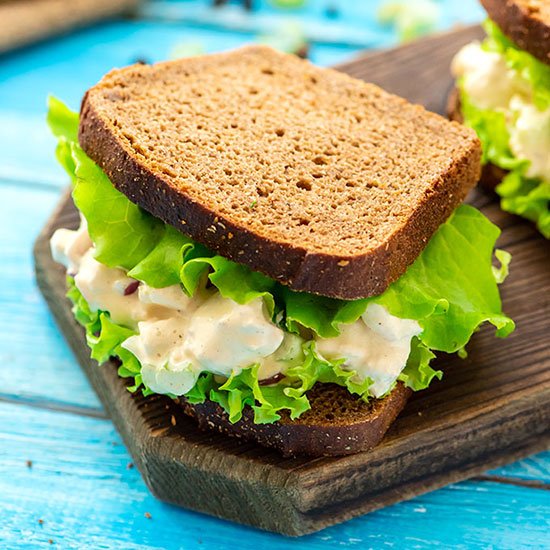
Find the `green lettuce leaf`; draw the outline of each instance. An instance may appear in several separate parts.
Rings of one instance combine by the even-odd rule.
[[[489,162],[509,172],[496,188],[496,192],[501,198],[501,205],[502,209],[513,214],[519,215],[534,222],[539,230],[546,238],[550,238],[550,182],[535,178],[528,178],[525,173],[529,165],[529,161],[516,159],[509,148],[510,135],[506,125],[505,113],[479,109],[471,103],[466,94],[462,91],[461,95],[462,109],[465,123],[476,131],[482,143],[483,149],[483,163]]]
[[[129,337],[137,333],[130,329],[116,324],[111,321],[108,313],[100,311],[92,312],[88,304],[76,286],[73,277],[67,276],[67,296],[73,304],[73,313],[77,322],[85,328],[87,343],[91,350],[91,357],[101,364],[116,356],[122,361],[117,373],[124,378],[135,378],[134,385],[129,388],[132,392],[142,386],[141,375],[141,365],[135,356],[119,345]],[[144,393],[148,392],[146,387]]]
[[[537,227],[544,237],[550,240],[550,182],[527,177],[519,170],[515,170],[508,173],[496,189],[501,198],[501,205],[503,209],[509,212],[523,217],[536,223]]]
[[[506,170],[521,169],[528,167],[528,161],[516,159],[509,146],[510,136],[507,126],[505,114],[499,111],[485,110],[475,107],[464,92],[461,92],[461,108],[464,119],[468,126],[474,129],[478,135],[483,146],[482,155],[482,163],[490,162]]]
[[[128,276],[145,282],[149,285],[155,288],[161,288],[181,283],[180,271],[185,257],[189,250],[193,249],[194,243],[190,238],[184,235],[171,226],[166,225],[162,237],[149,253],[128,272]],[[196,288],[188,294],[193,294]]]
[[[504,250],[500,249],[495,249],[495,257],[501,265],[497,267],[498,266],[493,265],[492,268],[494,277],[497,284],[501,284],[505,281],[508,276],[509,272],[509,266],[512,257],[510,253]]]
[[[280,419],[279,411],[285,409],[290,411],[290,415],[294,420],[311,407],[305,393],[290,395],[286,394],[287,386],[281,383],[270,386],[261,386],[258,379],[259,364],[244,370],[238,375],[230,377],[225,383],[211,392],[210,398],[223,406],[227,399],[228,412],[231,422],[237,422],[242,416],[242,411],[246,405],[251,406],[254,412],[254,421],[259,424],[275,422]]]
[[[72,143],[71,151],[75,162],[75,175],[76,183],[73,190],[73,197],[75,204],[87,220],[89,233],[96,247],[96,260],[110,267],[118,267],[130,270],[145,258],[161,240],[163,234],[166,230],[166,225],[133,203],[115,188],[105,174],[84,152],[79,145]]]
[[[497,328],[496,335],[502,337],[507,336],[514,328],[514,322],[502,312],[501,302],[495,274],[492,269],[492,258],[495,242],[501,231],[476,209],[462,204],[438,230],[430,240],[426,248],[402,277],[395,282],[381,295],[370,299],[375,303],[383,306],[394,316],[418,321],[423,330],[419,337],[422,344],[430,349],[452,353],[465,346],[478,326],[484,322],[489,322]]]
[[[346,301],[300,292],[294,292],[286,287],[280,286],[280,293],[286,314],[285,327],[291,332],[300,333],[300,327],[309,328],[316,334],[324,338],[334,337],[340,334],[339,325],[355,322],[364,312],[367,306],[367,300]]]
[[[87,342],[92,351],[91,357],[100,363],[104,363],[112,356],[119,356],[119,351],[118,346],[125,340],[136,333],[132,330],[114,323],[110,319],[109,315],[102,311],[99,315],[100,325],[98,331],[92,334],[87,333]]]
[[[49,127],[53,135],[59,139],[61,138],[69,142],[77,142],[78,138],[79,114],[71,110],[62,102],[53,96],[49,96],[47,106],[48,106],[47,121]]]
[[[435,358],[435,354],[428,348],[415,336],[411,344],[411,351],[404,370],[400,374],[398,379],[404,383],[408,387],[416,391],[426,389],[434,378],[441,379],[443,375],[442,371],[433,369],[430,365],[431,360]]]
[[[71,178],[75,183],[75,164],[72,156],[71,143],[78,143],[78,131],[79,117],[78,113],[71,111],[63,102],[52,96],[48,96],[48,103],[47,123],[52,133],[58,140],[56,151],[56,158]]]
[[[202,256],[194,256],[194,250],[190,250],[184,261],[180,271],[180,278],[185,290],[191,295],[195,292],[201,279],[208,274],[208,278],[213,285],[217,287],[221,295],[240,304],[245,304],[260,297],[264,299],[269,312],[273,314],[275,307],[274,298],[272,292],[277,283],[260,273],[252,271],[247,267],[233,262],[218,255]]]

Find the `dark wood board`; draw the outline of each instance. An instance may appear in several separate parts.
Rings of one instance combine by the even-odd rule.
[[[368,452],[341,458],[283,458],[273,451],[215,434],[199,432],[193,421],[184,416],[170,399],[158,396],[146,398],[129,394],[112,364],[99,367],[90,358],[82,330],[73,319],[65,293],[65,272],[51,258],[48,241],[56,227],[77,227],[78,217],[67,193],[35,243],[36,279],[59,325],[124,440],[151,491],[161,499],[219,517],[294,536],[311,532],[485,471],[550,446],[550,326],[549,301],[550,246],[528,222],[501,212],[494,198],[475,193],[469,199],[504,230],[498,244],[513,253],[512,273],[501,288],[506,311],[517,321],[517,331],[506,340],[496,339],[488,326],[478,332],[470,344],[466,361],[453,356],[440,357],[437,364],[446,372],[443,381],[434,383],[431,388],[414,396],[379,446]],[[481,34],[480,28],[471,28],[425,40],[388,52],[380,52],[338,67],[354,76],[379,83],[390,90],[442,113],[452,82],[447,66],[458,47]]]

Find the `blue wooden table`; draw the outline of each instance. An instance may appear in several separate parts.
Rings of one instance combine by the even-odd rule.
[[[0,526],[0,548],[32,547],[173,548],[276,548],[332,546],[366,548],[376,547],[550,548],[550,453],[542,454],[366,516],[298,540],[287,539],[193,513],[156,501],[148,492],[118,436],[57,329],[35,285],[31,257],[32,243],[68,182],[53,160],[53,143],[44,124],[46,94],[54,93],[76,108],[82,92],[111,67],[125,65],[140,57],[153,61],[168,57],[182,46],[200,43],[208,52],[234,46],[255,38],[252,27],[265,25],[263,15],[277,12],[263,1],[259,19],[232,19],[231,29],[203,20],[199,2],[188,2],[176,8],[197,7],[186,14],[186,22],[167,21],[166,3],[147,7],[146,17],[137,21],[113,21],[0,58]],[[373,2],[363,15],[343,10],[339,24],[351,27],[349,42],[336,36],[314,42],[311,49],[313,61],[325,65],[346,59],[360,47],[390,45],[397,40],[393,30],[378,28],[372,15]],[[481,13],[472,0],[459,3],[441,1],[440,27],[480,19]],[[312,37],[327,21],[320,0],[297,12],[301,21],[311,26]]]

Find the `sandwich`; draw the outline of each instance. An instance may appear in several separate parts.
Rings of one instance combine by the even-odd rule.
[[[481,42],[475,41],[463,47],[453,59],[452,71],[457,80],[457,90],[452,93],[449,100],[449,114],[452,119],[463,122],[476,131],[482,143],[484,167],[481,184],[500,195],[502,209],[533,221],[544,237],[550,237],[550,2],[544,0],[481,0],[490,18],[483,25],[488,36]]]
[[[369,84],[266,47],[250,46],[230,52],[114,70],[85,93],[79,115],[51,97],[47,120],[58,141],[56,155],[73,181],[72,197],[82,219],[78,230],[60,229],[51,237],[52,256],[67,269],[68,294],[76,320],[84,327],[92,358],[105,368],[116,368],[131,392],[167,395],[202,428],[275,448],[285,455],[332,456],[365,451],[379,442],[414,390],[421,390],[443,374],[430,364],[436,352],[465,353],[465,347],[481,323],[491,322],[500,338],[514,330],[513,321],[503,313],[498,286],[508,272],[509,254],[494,248],[500,230],[474,208],[460,203],[479,178],[481,149],[476,133]]]

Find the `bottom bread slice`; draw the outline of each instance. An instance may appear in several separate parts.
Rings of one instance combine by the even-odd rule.
[[[489,162],[483,165],[479,183],[482,188],[488,191],[494,192],[495,188],[502,180],[506,176],[507,171]],[[463,116],[461,108],[460,94],[457,88],[453,88],[449,95],[447,105],[447,114],[449,119],[463,124]]]
[[[292,420],[282,412],[280,421],[270,424],[255,424],[253,420],[253,411],[248,407],[244,410],[242,420],[232,424],[224,410],[216,403],[209,401],[199,404],[191,404],[184,398],[179,399],[185,413],[197,420],[199,427],[204,430],[212,430],[277,449],[285,456],[307,455],[312,456],[339,456],[357,453],[371,449],[379,443],[392,423],[404,407],[412,392],[399,382],[394,389],[383,399],[372,399],[367,403],[348,392],[345,388],[332,384],[317,384],[307,394],[312,407],[297,419]]]

